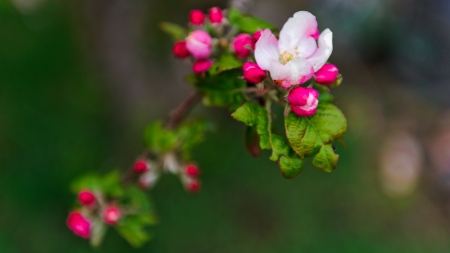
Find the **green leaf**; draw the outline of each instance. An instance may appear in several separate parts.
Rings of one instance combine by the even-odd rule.
[[[260,137],[260,147],[263,149],[271,149],[269,127],[269,123],[268,119],[267,112],[264,108],[259,105],[255,103],[248,102],[243,105],[236,110],[231,116],[236,119],[251,127],[255,127],[257,132]]]
[[[164,22],[160,23],[160,28],[169,35],[176,41],[180,40],[184,40],[187,36],[187,32],[185,28],[176,24],[167,22]]]
[[[312,163],[315,167],[320,168],[326,172],[330,172],[334,170],[336,167],[338,162],[339,156],[334,153],[333,149],[331,144],[326,145],[322,146],[318,153],[317,153],[313,159]]]
[[[157,152],[163,152],[161,153],[167,152],[174,148],[177,143],[177,138],[176,134],[172,131],[163,128],[161,121],[157,121],[147,126],[145,131],[144,138],[146,144],[148,148],[153,150]]]
[[[206,131],[211,131],[212,127],[209,123],[203,120],[192,120],[190,121],[186,121],[177,128],[177,135],[181,143],[180,147],[180,151],[186,161],[190,159],[190,153],[194,147],[203,142]]]
[[[242,63],[239,59],[238,60],[234,54],[222,54],[218,60],[213,64],[209,70],[210,75],[215,75],[224,71],[238,68],[242,67]]]
[[[319,92],[319,95],[318,100],[322,103],[329,103],[333,102],[334,98],[334,97],[330,92],[328,88],[323,86],[323,85],[318,84],[314,84],[313,88]]]
[[[78,194],[80,191],[85,189],[89,190],[93,190],[93,191],[102,189],[102,185],[99,176],[98,176],[94,174],[87,174],[75,180],[71,185],[71,190],[74,194]]]
[[[229,110],[234,110],[241,105],[244,100],[246,100],[246,96],[244,95],[243,90],[246,86],[246,82],[238,77],[242,76],[242,71],[237,69],[223,71],[216,75],[204,77],[188,78],[188,81],[195,86],[198,90],[204,94],[203,103],[208,106],[227,107],[231,109]]]
[[[232,115],[236,119],[244,123],[248,126],[257,128],[256,131],[260,137],[260,147],[263,149],[272,149],[272,153],[270,160],[277,162],[280,167],[283,176],[290,179],[296,177],[302,170],[304,162],[291,148],[287,140],[270,132],[270,121],[268,117],[268,111],[259,105],[254,103],[246,103],[236,110]]]
[[[104,193],[108,196],[117,197],[121,197],[123,194],[123,189],[121,183],[121,177],[120,173],[116,170],[117,171],[113,171],[106,175],[101,178],[102,189]]]
[[[267,28],[273,31],[277,28],[272,24],[266,21],[257,18],[252,16],[247,16],[235,8],[231,8],[228,12],[228,19],[232,25],[233,25],[238,28],[241,32],[248,33],[252,34],[259,30],[265,29]]]
[[[131,245],[135,247],[139,247],[152,238],[150,236],[145,229],[145,226],[149,225],[149,221],[145,216],[139,215],[130,215],[125,217],[116,225],[116,229]]]
[[[131,186],[126,189],[126,197],[125,202],[135,211],[141,213],[153,213],[154,211],[152,206],[147,195],[146,195],[144,191],[135,186]]]
[[[330,156],[329,148],[323,148],[325,146],[343,138],[346,132],[347,124],[345,117],[339,109],[332,104],[326,103],[319,103],[317,111],[312,117],[300,117],[291,112],[285,120],[286,134],[293,150],[302,158],[314,155],[318,152],[320,152],[320,157],[312,164],[325,171],[330,171],[337,166],[325,166],[326,163],[321,162],[325,155],[328,159]]]

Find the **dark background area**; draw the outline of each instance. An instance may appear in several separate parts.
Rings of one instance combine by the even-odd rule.
[[[74,236],[64,222],[74,199],[68,187],[73,179],[89,171],[105,172],[115,168],[127,168],[143,148],[142,135],[145,126],[152,120],[161,119],[190,93],[191,87],[182,81],[190,67],[171,55],[172,41],[157,28],[161,20],[185,25],[190,9],[198,8],[205,11],[214,6],[227,7],[227,1],[135,0],[58,1],[54,0],[0,0],[0,253],[121,252],[247,252],[450,252],[450,115],[447,111],[449,105],[450,53],[450,2],[443,0],[302,0],[255,0],[249,11],[280,26],[297,10],[308,10],[317,16],[320,30],[330,28],[334,34],[334,51],[330,61],[337,65],[344,77],[343,85],[334,91],[338,104],[348,118],[347,149],[339,146],[340,162],[337,170],[330,174],[319,171],[308,164],[297,179],[283,180],[276,165],[267,159],[268,153],[255,160],[245,152],[241,138],[244,127],[230,117],[226,110],[198,106],[191,114],[211,120],[216,129],[196,151],[194,156],[202,170],[203,189],[199,195],[187,194],[175,176],[164,176],[150,194],[161,222],[152,229],[154,239],[141,249],[134,249],[111,229],[99,250],[91,249],[87,241]]]

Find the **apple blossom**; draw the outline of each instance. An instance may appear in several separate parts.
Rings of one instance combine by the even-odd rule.
[[[318,33],[316,18],[311,13],[304,11],[299,11],[285,23],[280,33],[278,41],[269,29],[265,29],[262,33],[260,39],[257,41],[255,49],[255,57],[256,61],[261,68],[269,71],[273,80],[279,85],[286,89],[290,88],[291,86],[304,83],[312,77],[314,73],[320,69],[328,59],[331,54],[333,48],[332,41],[332,32],[328,29],[324,30],[320,35],[318,39],[318,46],[316,39]]]
[[[236,36],[232,43],[232,48],[238,57],[244,58],[250,55],[251,49],[252,37],[248,34],[243,33]]]
[[[318,99],[319,93],[312,88],[305,88],[300,86],[291,90],[288,96],[288,100],[291,108],[293,112],[299,116],[304,117],[308,117],[314,115],[317,109],[318,103]]]
[[[117,207],[113,205],[106,207],[103,212],[103,218],[106,223],[110,225],[114,225],[118,222],[122,215],[120,209]]]
[[[207,71],[212,65],[212,61],[205,59],[199,59],[193,64],[193,68],[192,68],[194,73],[199,74]]]
[[[200,10],[193,10],[190,12],[189,19],[191,24],[196,25],[203,25],[205,18],[205,14]]]
[[[70,229],[77,235],[81,237],[86,239],[90,237],[91,229],[91,222],[84,217],[78,211],[74,211],[69,214],[67,221],[67,224]]]
[[[91,191],[87,190],[81,190],[78,195],[78,199],[82,205],[87,206],[92,206],[94,205],[96,200],[94,195]]]
[[[211,53],[212,49],[212,39],[210,35],[206,32],[202,30],[197,30],[192,32],[191,32],[187,38],[186,39],[186,46],[188,51],[196,58],[201,59],[209,57]]]
[[[324,64],[322,68],[320,68],[315,74],[317,84],[318,83],[324,85],[328,85],[333,83],[336,81],[339,70],[338,69],[335,65],[327,63],[328,64]]]
[[[266,77],[266,72],[259,67],[257,63],[250,62],[246,62],[243,66],[244,79],[248,82],[253,84],[257,84],[263,81]]]
[[[189,56],[190,54],[188,50],[187,51],[186,42],[184,41],[177,41],[174,45],[172,53],[177,57],[180,58],[185,58]]]
[[[218,7],[214,7],[209,10],[209,19],[211,23],[216,24],[221,23],[224,17],[222,10]]]

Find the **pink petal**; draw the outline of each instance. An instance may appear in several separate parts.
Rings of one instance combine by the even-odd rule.
[[[264,70],[269,70],[272,61],[276,61],[278,62],[280,54],[278,48],[278,42],[276,38],[269,29],[265,29],[262,33],[261,37],[259,39],[256,43],[255,48],[255,57],[256,61],[260,67]]]
[[[290,61],[285,65],[288,69],[289,67],[291,81],[293,85],[300,84],[302,84],[309,80],[314,74],[314,71],[312,66],[309,62],[305,60],[300,58],[296,58],[296,59]]]
[[[310,13],[306,11],[300,11],[295,13],[293,17],[289,18],[285,24],[280,32],[279,47],[280,52],[282,53],[286,51],[293,53],[293,54],[298,53],[297,57],[306,58],[312,55],[316,51],[317,47],[316,41],[313,36],[317,31],[317,22],[315,16]]]
[[[313,66],[314,70],[314,71],[318,71],[326,62],[329,58],[333,50],[332,37],[332,33],[329,29],[325,29],[321,34],[319,38],[319,46],[315,53],[306,60]]]

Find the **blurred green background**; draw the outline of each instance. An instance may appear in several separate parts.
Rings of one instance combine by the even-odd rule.
[[[334,52],[331,59],[340,69],[344,77],[343,86],[336,90],[337,103],[348,117],[349,130],[345,140],[347,148],[339,147],[340,163],[335,173],[327,174],[307,165],[299,177],[293,180],[283,180],[276,165],[268,160],[268,153],[255,160],[244,151],[242,138],[244,126],[232,119],[227,111],[199,106],[192,114],[212,120],[215,130],[194,154],[202,170],[203,189],[199,195],[187,194],[176,177],[165,175],[150,194],[161,222],[152,230],[153,240],[141,249],[133,249],[111,229],[100,249],[91,249],[88,242],[74,235],[66,226],[65,220],[74,199],[68,188],[71,180],[89,171],[105,172],[113,168],[127,168],[143,148],[141,136],[146,123],[163,117],[190,93],[190,87],[181,80],[190,68],[171,56],[171,40],[158,29],[158,22],[167,21],[184,24],[191,8],[206,10],[213,6],[227,7],[227,1],[135,0],[92,0],[70,1],[42,0],[0,0],[0,253],[121,252],[259,252],[450,252],[450,218],[450,146],[447,107],[449,103],[450,4],[446,1],[406,0],[387,1],[361,0],[280,1],[276,0],[253,1],[250,12],[281,26],[296,10],[309,10],[317,16],[321,30],[329,27],[334,33]]]

